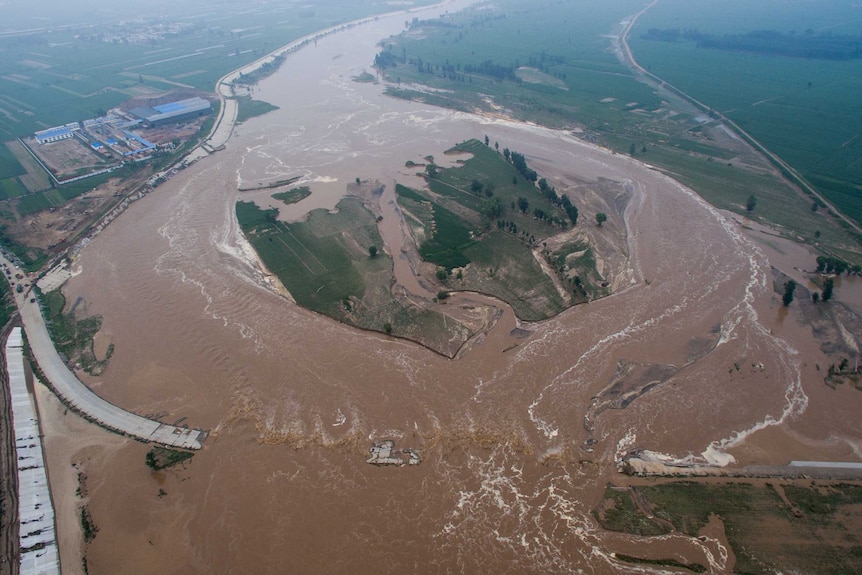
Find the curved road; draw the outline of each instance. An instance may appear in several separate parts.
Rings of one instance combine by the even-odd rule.
[[[15,299],[27,336],[31,351],[55,393],[66,404],[102,426],[145,442],[153,442],[167,446],[193,450],[200,449],[207,434],[204,430],[183,428],[161,423],[127,411],[105,400],[96,394],[75,376],[62,359],[54,346],[45,324],[38,301],[32,301],[31,287],[18,294],[13,287]],[[14,283],[19,281],[13,277],[15,273],[20,273],[9,260],[0,256],[0,264],[5,264],[12,273]],[[27,276],[22,282],[30,282]]]

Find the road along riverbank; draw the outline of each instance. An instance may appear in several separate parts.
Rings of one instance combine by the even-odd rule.
[[[82,414],[86,418],[106,428],[145,442],[153,442],[172,447],[196,450],[201,448],[207,432],[201,429],[192,429],[164,424],[127,411],[101,398],[83,383],[68,367],[58,353],[48,332],[39,302],[28,282],[26,291],[23,284],[29,279],[21,274],[22,278],[9,279],[20,316],[27,334],[28,343],[33,356],[52,389],[66,405]],[[4,256],[0,256],[0,264],[10,271],[17,267]]]

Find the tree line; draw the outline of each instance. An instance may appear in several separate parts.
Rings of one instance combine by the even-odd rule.
[[[856,265],[851,265],[842,259],[829,256],[818,256],[816,260],[817,264],[816,273],[826,273],[840,275],[845,272],[849,275],[851,273],[857,274],[862,273],[862,266]]]
[[[528,181],[535,184],[538,180],[538,187],[543,196],[566,213],[573,226],[576,225],[579,213],[577,209],[566,194],[558,195],[555,188],[544,178],[538,179],[538,173],[529,167],[523,154],[504,148],[503,155],[507,162],[512,164],[516,171]],[[520,211],[527,214],[528,204],[526,199],[520,197],[518,203]],[[550,219],[544,210],[534,210],[534,216],[540,219]]]
[[[652,28],[640,37],[646,40],[669,42],[688,41],[695,42],[698,47],[728,51],[738,51],[801,58],[833,60],[848,60],[862,58],[862,36],[833,34],[829,32],[816,34],[810,29],[801,34],[793,32],[786,34],[771,30],[756,30],[744,34],[716,35],[703,33],[696,29],[664,29]]]

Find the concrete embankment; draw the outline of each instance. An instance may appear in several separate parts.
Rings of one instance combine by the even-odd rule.
[[[14,291],[15,299],[27,336],[31,352],[51,388],[63,402],[86,418],[106,428],[145,442],[152,442],[171,447],[196,450],[201,448],[208,432],[198,429],[191,429],[164,424],[127,411],[105,400],[96,394],[75,376],[59,355],[48,332],[39,303],[30,293],[31,288],[27,284],[28,290]],[[4,257],[0,257],[0,265],[4,265],[10,270],[14,264]],[[28,278],[18,279],[20,288]]]
[[[632,457],[623,461],[623,472],[629,475],[646,476],[685,477],[732,477],[839,480],[862,480],[862,463],[848,462],[793,461],[789,464],[780,466],[762,465],[752,465],[741,467],[722,467],[703,465],[678,466]]]
[[[99,425],[144,441],[187,449],[200,449],[207,432],[197,429],[186,429],[151,420],[124,410],[110,403],[97,395],[79,380],[65,364],[57,352],[45,325],[37,302],[19,301],[19,308],[32,352],[39,366],[56,394],[68,405]]]

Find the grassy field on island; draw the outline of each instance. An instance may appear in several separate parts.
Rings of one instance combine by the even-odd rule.
[[[106,357],[100,359],[96,357],[93,347],[93,339],[100,329],[102,324],[102,317],[97,315],[87,316],[78,308],[79,301],[66,311],[66,300],[60,289],[40,294],[46,312],[47,326],[58,351],[71,366],[79,368],[92,375],[100,375],[105,368],[113,352],[113,345],[109,346]]]
[[[340,201],[335,212],[313,210],[306,221],[288,224],[277,220],[277,210],[263,210],[250,202],[239,202],[236,207],[238,219],[244,233],[269,270],[277,276],[299,305],[354,326],[412,339],[444,355],[453,356],[472,333],[465,325],[432,309],[426,309],[395,298],[389,289],[393,282],[393,264],[390,256],[385,253],[375,218],[358,198],[348,197]]]
[[[446,154],[467,155],[454,167],[442,169],[431,163],[426,166],[428,189],[418,190],[396,185],[398,203],[406,216],[423,259],[439,265],[438,278],[450,289],[479,291],[499,298],[510,304],[521,319],[538,320],[553,316],[569,306],[606,295],[609,291],[589,258],[577,258],[592,249],[586,233],[577,233],[553,251],[543,245],[547,239],[577,226],[577,209],[568,215],[558,193],[550,187],[540,188],[505,158],[517,156],[517,151],[469,140],[450,149]],[[540,263],[537,254],[549,264],[545,269]],[[539,184],[546,186],[536,173],[532,174]]]
[[[271,111],[279,109],[278,107],[264,101],[252,99],[250,96],[241,96],[237,98],[238,102],[238,110],[236,122],[239,124],[257,116],[263,115]]]
[[[291,204],[296,203],[311,195],[311,192],[308,186],[302,186],[282,192],[272,193],[272,197],[279,200],[288,205]]]

